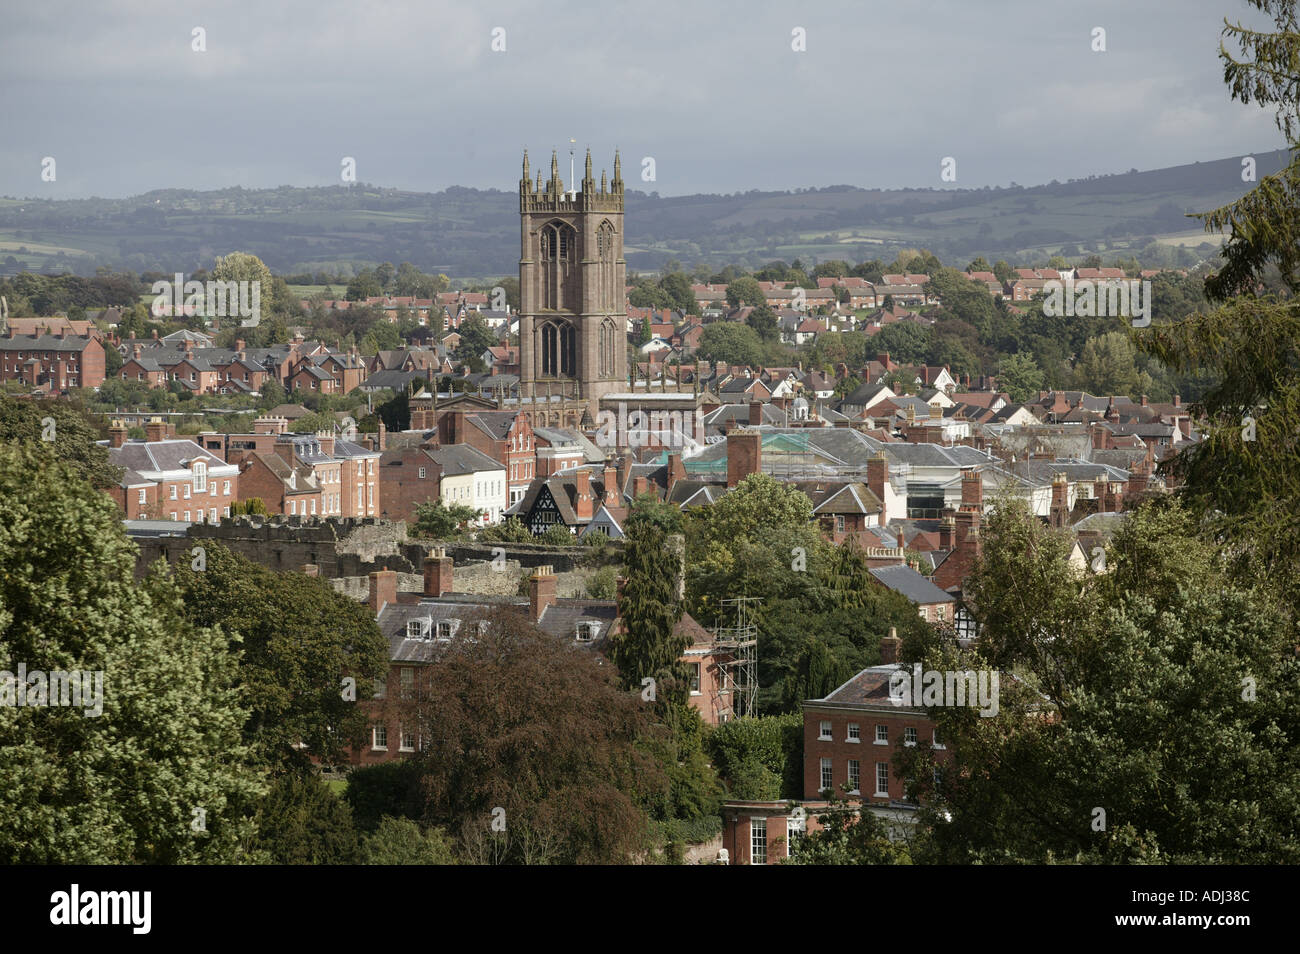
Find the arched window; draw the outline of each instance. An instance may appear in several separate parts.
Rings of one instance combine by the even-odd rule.
[[[599,276],[600,286],[598,300],[601,310],[614,310],[618,300],[615,296],[615,228],[609,220],[603,220],[597,230],[597,250],[600,263]]]
[[[201,461],[196,461],[192,467],[193,487],[195,493],[201,493],[207,491],[207,466],[205,462]]]
[[[556,310],[566,308],[566,302],[574,300],[573,280],[576,274],[577,236],[571,225],[557,221],[543,226],[540,236],[541,301],[544,308]]]

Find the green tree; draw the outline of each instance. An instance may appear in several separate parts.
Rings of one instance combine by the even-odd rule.
[[[386,816],[381,821],[377,830],[361,842],[359,863],[370,865],[453,865],[457,863],[451,844],[443,832],[438,828],[425,829],[409,819]]]
[[[497,338],[482,317],[476,314],[470,314],[463,319],[459,328],[460,342],[454,353],[455,361],[465,364],[480,360],[484,351],[497,344]]]
[[[623,557],[626,578],[621,605],[622,628],[611,637],[607,654],[619,673],[621,684],[626,688],[640,689],[646,677],[655,679],[657,695],[678,704],[686,702],[686,674],[680,658],[689,643],[689,636],[675,632],[684,610],[678,588],[684,544],[682,537],[673,535],[652,514],[645,514],[641,507],[634,506],[626,524]]]
[[[727,286],[726,298],[728,303],[733,309],[743,305],[758,306],[766,304],[766,296],[756,279],[748,277],[740,277],[731,281]]]
[[[478,520],[482,515],[480,511],[466,505],[454,503],[449,506],[439,499],[417,503],[417,518],[410,532],[412,536],[428,539],[451,539],[461,534],[467,526]]]
[[[176,566],[175,573],[189,620],[198,626],[220,626],[241,636],[243,652],[238,676],[251,713],[243,731],[264,762],[280,768],[302,765],[313,756],[329,764],[343,762],[347,749],[361,738],[368,721],[358,702],[369,698],[374,679],[387,673],[388,649],[369,608],[335,590],[328,581],[294,573],[276,573],[233,553],[216,541],[203,541],[201,551]],[[350,694],[345,678],[356,680]]]
[[[762,345],[756,332],[746,324],[736,322],[718,321],[707,325],[702,330],[696,352],[701,359],[711,361],[723,361],[729,364],[756,366],[762,363]]]
[[[795,865],[886,865],[911,864],[911,859],[906,843],[890,838],[885,822],[870,811],[863,811],[860,806],[839,797],[826,810],[816,813],[820,828],[800,838],[797,845],[790,845],[790,853],[783,863]]]
[[[336,796],[322,780],[311,774],[292,773],[278,779],[259,807],[257,845],[278,865],[296,865],[354,864],[358,859],[358,838],[347,802]]]
[[[1125,332],[1109,332],[1087,342],[1075,368],[1075,383],[1078,388],[1099,395],[1127,395],[1135,397],[1151,390],[1151,376],[1137,369],[1133,343]]]
[[[195,626],[185,618],[180,594],[160,564],[141,581],[133,579],[137,547],[125,536],[117,507],[55,455],[24,444],[0,446],[0,671],[99,673],[94,692],[79,707],[0,704],[0,859],[9,864],[229,863],[258,860],[244,848],[252,833],[252,805],[263,786],[239,733],[247,713],[239,698],[236,656],[221,628]],[[0,698],[15,691],[12,681],[0,686]]]
[[[108,450],[99,444],[101,426],[92,422],[83,409],[67,400],[49,399],[33,401],[0,395],[0,445],[23,445],[40,450],[69,466],[79,479],[86,481],[99,491],[118,485],[123,470],[111,464]]]
[[[1014,403],[1024,403],[1044,388],[1044,376],[1031,355],[1016,353],[1003,359],[999,368],[997,379],[998,387],[1008,393]]]
[[[777,336],[778,326],[778,320],[776,314],[768,305],[764,304],[754,308],[746,318],[746,324],[755,331],[759,338],[765,341],[773,340]]]

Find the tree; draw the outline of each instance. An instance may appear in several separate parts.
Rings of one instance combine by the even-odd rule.
[[[998,386],[1009,394],[1013,402],[1024,403],[1044,388],[1043,374],[1030,354],[1012,354],[1002,360],[997,377]]]
[[[1290,741],[1300,727],[1292,690],[1297,676],[1293,625],[1264,589],[1232,581],[1216,541],[1202,539],[1198,518],[1175,503],[1136,509],[1106,547],[1106,573],[1076,572],[1069,568],[1070,539],[1046,528],[1019,502],[994,512],[984,538],[984,552],[965,588],[982,632],[972,649],[964,653],[942,637],[903,642],[903,661],[936,669],[1015,670],[1016,678],[1002,678],[997,717],[984,719],[973,707],[937,707],[928,710],[960,771],[933,776],[933,757],[924,743],[896,755],[911,796],[920,800],[926,860],[945,862],[1284,863],[1300,857],[1293,819],[1300,808],[1300,759]]]
[[[776,314],[768,305],[763,304],[754,308],[746,318],[746,324],[756,332],[760,339],[768,341],[776,337],[778,328],[778,320]]]
[[[417,503],[417,518],[410,532],[412,536],[429,539],[451,539],[457,536],[469,525],[481,519],[482,512],[472,507],[457,503],[448,505],[439,499]]]
[[[49,399],[33,401],[0,395],[0,446],[22,444],[58,459],[70,468],[76,476],[98,490],[116,487],[122,475],[121,468],[113,466],[107,449],[96,442],[100,439],[100,425],[92,423],[85,411],[78,405],[65,400]]]
[[[243,501],[234,501],[230,506],[230,513],[231,517],[242,515],[252,515],[269,516],[269,511],[261,497],[250,497]]]
[[[450,843],[442,830],[435,828],[425,829],[409,819],[386,816],[381,821],[377,830],[362,840],[359,856],[359,863],[370,865],[453,865],[457,863]]]
[[[330,764],[342,762],[347,749],[360,740],[368,721],[358,702],[369,698],[374,679],[387,673],[388,647],[369,608],[335,590],[328,581],[294,573],[276,573],[235,554],[217,542],[203,542],[201,563],[187,559],[174,570],[185,605],[186,615],[195,626],[221,626],[241,638],[243,651],[238,678],[251,712],[244,728],[246,740],[256,748],[262,761],[279,769],[302,767],[311,756]],[[354,692],[346,692],[345,677],[355,680]]]
[[[137,550],[124,534],[117,506],[54,455],[22,443],[0,446],[0,660],[9,675],[22,663],[28,670],[28,705],[15,705],[13,677],[0,683],[0,767],[0,859],[9,864],[164,864],[257,861],[244,847],[252,833],[252,805],[263,785],[239,733],[247,714],[237,688],[236,655],[222,629],[194,625],[184,617],[180,594],[160,564],[141,580],[133,579]],[[85,673],[94,690],[77,705],[34,706],[36,672]]]
[[[667,790],[662,769],[640,751],[636,741],[649,730],[648,713],[638,694],[618,689],[611,667],[599,665],[599,657],[573,649],[512,612],[495,612],[479,620],[466,620],[461,629],[474,637],[456,641],[420,671],[403,725],[413,725],[428,746],[412,757],[421,771],[425,821],[459,834],[464,857],[523,863],[592,863],[625,861],[645,843],[646,815],[639,803]]]
[[[727,286],[726,296],[728,303],[733,309],[743,305],[758,306],[766,304],[766,296],[755,278],[741,277],[733,280]]]
[[[276,864],[291,865],[354,864],[358,859],[358,839],[347,802],[335,795],[323,781],[314,775],[292,773],[277,780],[260,807],[257,818],[258,826],[257,844]]]
[[[626,579],[621,602],[622,628],[611,636],[607,653],[617,670],[623,688],[640,690],[646,677],[653,678],[657,687],[657,694],[670,701],[684,704],[687,690],[686,673],[680,657],[689,644],[689,636],[675,632],[683,611],[678,581],[682,572],[684,538],[674,534],[642,506],[634,505],[626,524],[623,562]]]
[[[796,865],[877,865],[911,864],[906,843],[891,839],[885,822],[869,810],[862,810],[860,804],[852,804],[843,798],[833,799],[827,809],[817,814],[819,829],[801,837],[796,844],[789,845],[789,854],[783,863]]]
[[[1136,396],[1150,391],[1151,379],[1149,374],[1138,371],[1135,361],[1135,349],[1128,335],[1122,332],[1110,332],[1088,341],[1075,368],[1075,383],[1078,388],[1095,394]]]
[[[914,322],[904,321],[885,325],[869,340],[874,353],[888,353],[893,361],[908,364],[923,363],[931,345],[929,328]]]
[[[482,317],[476,314],[470,314],[463,319],[459,328],[460,342],[454,353],[454,359],[463,364],[468,364],[472,361],[480,361],[483,352],[497,344],[497,338]]]
[[[685,272],[676,271],[665,274],[660,280],[660,285],[668,297],[670,305],[683,315],[698,313],[698,308],[695,296],[691,288],[690,278]]]
[[[371,269],[364,269],[348,283],[345,295],[347,301],[363,301],[369,298],[378,297],[383,294],[383,290]]]
[[[276,297],[272,273],[259,257],[248,253],[236,251],[216,258],[210,273],[211,280],[222,282],[249,282],[251,287],[259,288],[259,302],[265,302],[269,310]],[[205,316],[211,320],[222,316]]]
[[[738,322],[717,321],[705,326],[701,332],[696,352],[701,359],[711,361],[722,361],[729,364],[756,366],[762,363],[763,350],[759,337],[752,327]]]

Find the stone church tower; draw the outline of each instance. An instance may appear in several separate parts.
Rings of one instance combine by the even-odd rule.
[[[556,398],[581,399],[594,419],[602,394],[627,390],[627,353],[623,230],[624,190],[620,159],[615,153],[613,180],[607,183],[604,171],[598,186],[593,177],[591,153],[588,149],[581,187],[566,192],[553,151],[549,180],[543,185],[540,171],[533,183],[526,151],[520,185],[521,245],[520,272],[520,392],[522,400]]]

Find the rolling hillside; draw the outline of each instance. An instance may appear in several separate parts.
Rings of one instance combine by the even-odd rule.
[[[1140,247],[1154,239],[1193,246],[1217,238],[1199,234],[1199,224],[1185,213],[1212,209],[1238,197],[1252,186],[1242,181],[1240,156],[1211,162],[1036,186],[997,189],[865,190],[845,185],[798,191],[668,197],[630,191],[627,206],[627,256],[632,268],[653,269],[672,257],[689,267],[699,262],[755,267],[770,260],[891,259],[900,247],[928,247],[945,261],[962,262],[978,255],[1020,263],[1054,254]],[[515,192],[453,188],[433,194],[362,186],[211,191],[165,190],[121,200],[0,199],[0,272],[68,269],[88,275],[101,265],[141,270],[190,271],[233,249],[257,253],[277,272],[350,270],[369,264],[409,261],[426,271],[440,271],[457,278],[492,277],[514,272],[517,266],[517,201]],[[1278,170],[1287,156],[1281,151],[1256,155],[1259,177]]]

